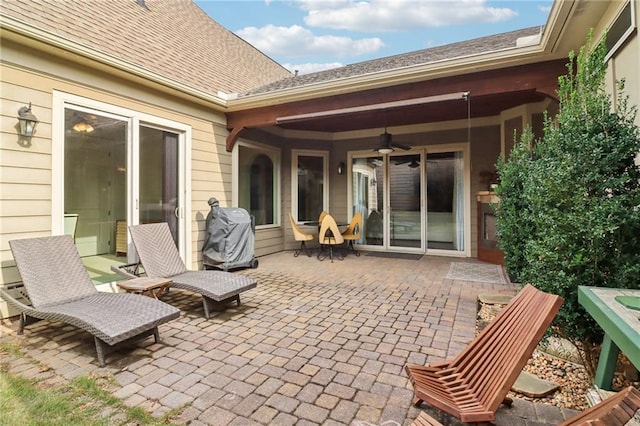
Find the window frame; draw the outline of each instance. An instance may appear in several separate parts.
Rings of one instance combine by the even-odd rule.
[[[281,208],[280,204],[281,196],[281,150],[275,147],[250,141],[239,139],[234,146],[232,153],[232,206],[239,206],[239,187],[240,169],[239,171],[240,160],[239,156],[240,152],[240,147],[243,147],[261,151],[274,160],[273,168],[273,205],[274,210],[273,213],[273,224],[256,225],[255,229],[267,229],[281,227]]]
[[[298,176],[297,169],[298,159],[300,156],[319,157],[323,159],[323,201],[322,203],[324,211],[329,211],[329,152],[321,150],[291,150],[291,212],[295,221],[298,223]]]
[[[625,13],[628,9],[630,16],[629,26],[622,32],[617,40],[609,46],[607,46],[608,50],[604,58],[605,62],[609,61],[626,42],[636,29],[635,8],[635,1],[628,1],[618,12],[615,17],[607,28],[607,37],[608,37],[612,28],[619,24]],[[607,38],[607,45],[611,41]]]

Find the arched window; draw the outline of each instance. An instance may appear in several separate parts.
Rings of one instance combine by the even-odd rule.
[[[276,151],[239,144],[238,149],[238,183],[237,190],[238,206],[247,210],[255,219],[256,226],[277,224],[278,213],[277,206],[277,182],[278,156]]]

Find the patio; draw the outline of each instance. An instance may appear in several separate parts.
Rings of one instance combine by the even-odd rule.
[[[74,327],[31,325],[22,337],[16,335],[17,321],[4,320],[0,325],[0,342],[19,342],[26,356],[10,361],[10,370],[23,376],[44,378],[54,383],[92,372],[112,374],[118,384],[111,392],[131,406],[141,406],[158,415],[187,404],[178,420],[193,425],[302,425],[309,424],[339,425],[408,425],[424,409],[446,424],[461,424],[424,404],[419,409],[410,405],[413,395],[402,367],[407,363],[423,364],[455,356],[474,336],[477,296],[481,293],[515,294],[515,287],[498,274],[491,274],[491,268],[480,268],[477,276],[469,275],[474,269],[459,264],[482,264],[473,259],[425,257],[415,260],[369,256],[347,256],[344,261],[318,262],[314,256],[293,258],[292,251],[260,257],[258,269],[237,272],[254,276],[258,281],[258,287],[243,294],[241,307],[233,306],[207,320],[203,317],[200,297],[174,289],[162,298],[182,310],[182,317],[160,327],[161,344],[146,339],[136,349],[111,354],[104,369],[97,367],[92,337],[86,334],[80,341]],[[503,407],[498,412],[497,425],[554,425],[574,413],[551,406],[516,400],[510,409]],[[455,269],[464,271],[464,281],[449,273]]]

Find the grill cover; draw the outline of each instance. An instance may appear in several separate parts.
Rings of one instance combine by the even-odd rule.
[[[254,250],[255,228],[253,219],[244,208],[223,208],[219,206],[219,201],[213,197],[208,200],[211,209],[206,218],[206,226],[207,234],[203,249],[203,265],[225,270],[246,267],[257,267],[257,262],[254,257]]]

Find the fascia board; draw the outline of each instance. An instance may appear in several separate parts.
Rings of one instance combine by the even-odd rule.
[[[172,79],[145,69],[115,56],[84,46],[72,40],[32,26],[16,19],[0,14],[0,26],[3,30],[3,37],[8,36],[12,33],[37,42],[52,46],[88,59],[90,63],[94,62],[114,68],[129,74],[170,89],[170,93],[175,95],[175,91],[181,92],[191,98],[197,98],[210,106],[212,104],[222,110],[226,109],[227,101],[220,97],[184,84]]]
[[[293,102],[365,90],[392,86],[427,80],[488,70],[510,66],[522,65],[540,61],[558,59],[559,56],[547,53],[538,45],[510,49],[487,54],[462,57],[444,61],[399,68],[387,71],[378,72],[311,84],[233,99],[228,101],[228,111],[244,110],[250,108],[269,106],[282,103],[284,98],[287,102]]]

